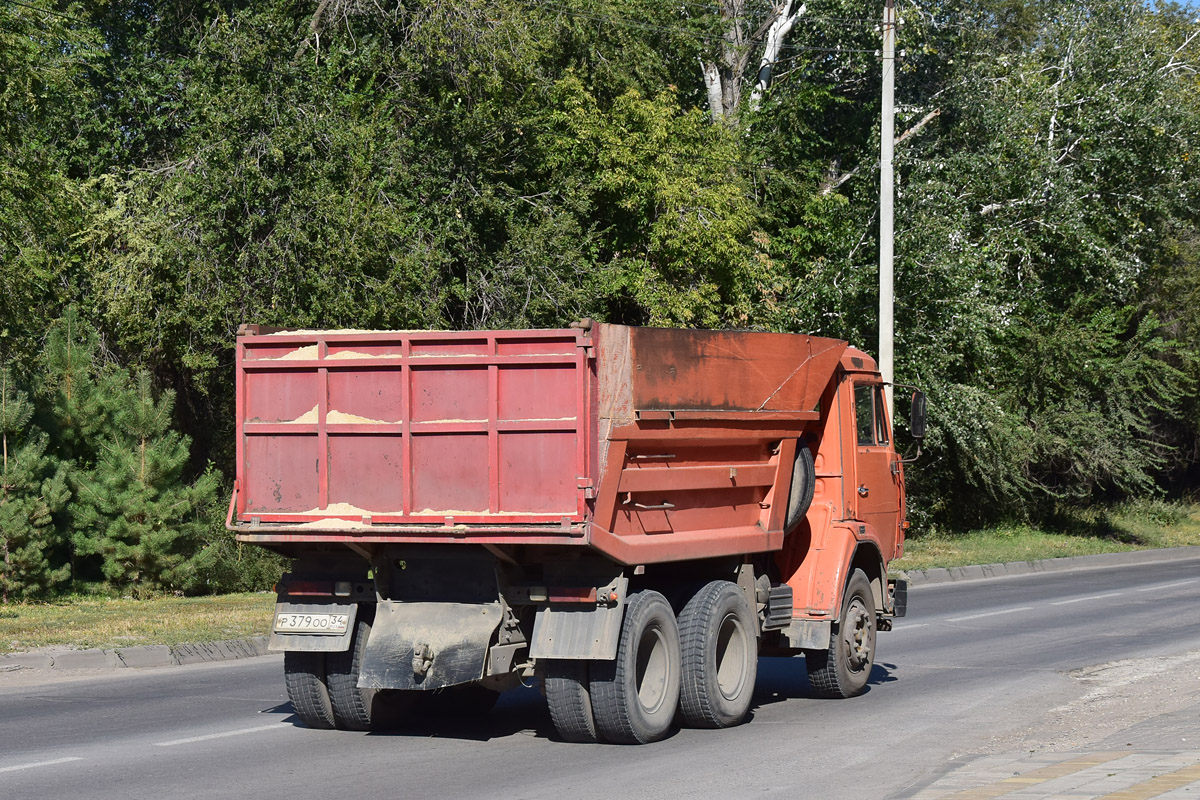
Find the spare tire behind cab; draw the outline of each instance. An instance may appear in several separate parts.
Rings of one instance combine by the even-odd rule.
[[[813,454],[805,441],[801,440],[797,442],[797,449],[794,461],[784,529],[785,533],[790,533],[804,517],[812,502],[815,488],[815,466]]]

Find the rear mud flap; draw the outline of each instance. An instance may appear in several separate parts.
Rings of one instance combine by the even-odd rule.
[[[616,657],[624,609],[624,604],[611,607],[596,607],[588,608],[553,606],[540,609],[535,619],[531,657],[535,659],[588,659],[611,660]]]
[[[365,650],[358,686],[371,689],[431,690],[477,680],[483,676],[488,648],[503,616],[500,602],[483,603],[403,602],[381,601],[378,605],[374,622]]]

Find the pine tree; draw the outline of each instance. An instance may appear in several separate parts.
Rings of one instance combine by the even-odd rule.
[[[192,582],[194,569],[191,561],[206,526],[203,516],[216,490],[216,480],[207,473],[191,484],[184,483],[181,476],[189,456],[189,439],[170,429],[175,394],[167,390],[156,401],[149,372],[141,371],[132,379],[121,371],[111,371],[104,376],[105,391],[114,403],[114,427],[111,438],[100,445],[95,466],[78,474],[74,480],[78,495],[75,511],[74,545],[78,554],[100,556],[104,578],[113,586],[131,590],[136,595],[187,588]]]
[[[70,568],[66,565],[55,566],[53,562],[62,542],[51,515],[66,504],[69,495],[63,467],[46,454],[48,436],[29,424],[34,410],[26,393],[17,389],[7,366],[0,370],[0,508],[0,602],[8,604],[10,597],[25,597],[43,594],[59,585],[70,576]]]
[[[113,425],[115,410],[103,380],[97,382],[96,375],[101,374],[99,360],[100,343],[97,330],[80,317],[77,307],[72,306],[50,326],[42,356],[43,366],[41,392],[51,406],[54,422],[53,440],[63,457],[89,464],[96,456],[95,445]]]
[[[87,473],[95,467],[100,442],[108,440],[115,425],[115,396],[129,380],[126,372],[116,369],[103,370],[100,357],[100,337],[95,328],[81,316],[77,307],[69,306],[61,317],[50,324],[42,353],[39,391],[52,451],[61,461],[66,479],[77,495]],[[73,582],[99,581],[102,577],[100,559],[81,558],[72,535],[64,535],[67,549],[66,557]],[[81,505],[76,500],[68,504],[62,519],[64,532],[76,529],[75,516]]]

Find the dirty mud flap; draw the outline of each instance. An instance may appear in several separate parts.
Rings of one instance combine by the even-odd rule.
[[[828,648],[832,629],[832,622],[828,620],[793,619],[788,627],[783,629],[791,648],[810,650],[823,650]]]
[[[378,605],[372,630],[366,646],[358,684],[362,688],[431,690],[481,679],[483,675],[487,652],[494,632],[502,620],[500,602],[482,603],[409,602],[382,601]]]
[[[535,659],[588,659],[611,660],[616,657],[624,605],[610,607],[588,608],[552,606],[539,610],[535,619],[531,657]]]

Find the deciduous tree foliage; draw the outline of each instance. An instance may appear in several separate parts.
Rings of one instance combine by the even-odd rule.
[[[79,114],[92,104],[93,96],[87,77],[89,66],[103,62],[99,32],[70,15],[78,6],[63,9],[46,0],[33,0],[0,6],[0,355],[19,376],[28,377],[45,324],[61,313],[63,297],[75,288],[62,285],[75,276],[77,264],[70,241],[80,228],[85,187],[70,174],[71,152],[80,145],[75,136]]]
[[[60,513],[57,532],[110,538],[103,552],[131,566],[109,571],[111,581],[184,568],[134,552],[155,527],[111,527],[124,502],[154,518],[130,460],[139,440],[163,447],[161,497],[193,487],[210,462],[227,478],[233,457],[232,346],[241,322],[312,327],[558,326],[585,315],[624,323],[791,330],[843,337],[870,351],[876,342],[879,9],[843,0],[798,3],[499,0],[130,3],[30,1],[0,9],[0,356],[33,387],[50,454],[73,474],[78,514],[83,477],[112,494],[85,521]],[[1197,138],[1200,134],[1200,21],[1182,7],[1097,0],[940,0],[921,4],[898,2],[897,379],[929,389],[933,417],[924,460],[911,471],[918,522],[957,526],[991,518],[1047,515],[1058,505],[1194,489],[1198,423]],[[215,525],[177,541],[216,559],[196,581],[213,587],[237,571]],[[190,450],[165,427],[136,436],[112,399],[136,396],[191,438]],[[722,112],[714,122],[705,64],[721,74]],[[769,49],[772,21],[792,20]]]

